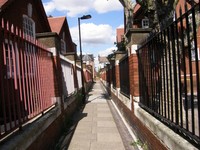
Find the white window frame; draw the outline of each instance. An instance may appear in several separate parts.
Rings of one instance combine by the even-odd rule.
[[[61,40],[61,51],[63,54],[66,53],[66,43],[62,38]]]
[[[28,17],[27,15],[23,15],[23,30],[25,37],[29,36],[35,38],[35,23],[32,18]]]
[[[15,64],[16,66],[16,73],[18,76],[18,70],[17,65],[18,67],[18,63],[19,59],[18,61],[17,53],[15,53],[16,55],[17,56],[15,56],[14,55],[13,52],[16,51],[14,52],[18,51],[17,44],[16,42],[14,46],[13,41],[7,39],[6,38],[4,43],[5,45],[5,50],[6,62],[7,72],[7,76],[8,80],[10,78],[14,78],[14,66],[15,68],[14,63],[14,57],[15,57],[16,60]],[[9,51],[11,52],[9,54],[8,52],[8,46],[10,47]]]
[[[142,28],[149,28],[149,19],[142,19]]]
[[[63,32],[61,42],[61,53],[64,53],[62,54],[66,53],[66,47],[65,36],[65,32]]]

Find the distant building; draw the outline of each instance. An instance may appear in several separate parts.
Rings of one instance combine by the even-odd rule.
[[[86,68],[91,71],[93,79],[94,79],[94,74],[95,70],[94,72],[95,68],[94,62],[94,58],[93,54],[86,54],[82,56],[82,60],[84,64],[85,63],[86,64]]]
[[[76,47],[75,43],[73,43],[69,29],[68,23],[66,17],[64,16],[62,17],[49,17],[48,20],[49,23],[51,28],[52,32],[56,32],[60,38],[61,39],[60,42],[60,49],[61,49],[60,53],[65,54],[69,52],[76,52]]]
[[[106,64],[110,63],[109,62],[106,56],[100,56],[99,54],[98,58],[99,64],[99,69],[101,69],[105,67],[106,65]]]

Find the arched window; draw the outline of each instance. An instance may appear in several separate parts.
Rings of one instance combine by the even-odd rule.
[[[30,18],[32,18],[32,4],[29,3],[27,6],[28,13],[27,11],[27,13]]]
[[[35,22],[30,18],[26,15],[23,15],[23,31],[25,35],[26,36],[30,36],[35,38]]]
[[[65,33],[64,31],[62,36],[61,43],[61,53],[65,54],[66,52],[66,46],[65,37]]]
[[[32,18],[32,4],[29,3],[27,6],[27,15],[23,15],[23,30],[25,37],[30,36],[34,38],[35,38],[35,23],[33,19]]]

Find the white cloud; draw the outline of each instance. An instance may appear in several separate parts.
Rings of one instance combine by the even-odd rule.
[[[85,13],[89,11],[90,10],[92,6],[91,1],[93,0],[81,0],[81,3],[80,0],[50,0],[49,2],[45,3],[44,2],[44,7],[46,11],[47,14],[49,14],[56,10],[57,11],[61,11],[66,13],[68,17],[73,17],[81,13]]]
[[[113,52],[114,51],[118,49],[115,47],[111,47],[109,48],[108,48],[99,52],[99,55],[102,56],[107,56]]]
[[[72,17],[74,17],[80,14],[84,14],[88,12],[90,10],[94,10],[98,12],[99,13],[105,13],[111,11],[120,10],[124,9],[118,0],[81,0],[81,3],[80,0],[50,0],[49,2],[45,2],[44,4],[44,8],[45,8],[47,14],[49,15],[54,11],[61,11],[67,14],[67,16]]]
[[[54,11],[55,10],[55,6],[53,2],[48,2],[43,4],[46,12],[47,14]]]
[[[99,13],[104,13],[112,11],[121,10],[122,10],[123,7],[122,6],[118,0],[94,0],[94,1],[93,5],[95,10]]]
[[[117,27],[118,28],[124,28],[124,24],[122,24]]]
[[[96,45],[97,46],[101,44],[114,44],[116,35],[115,34],[115,30],[113,30],[111,26],[106,24],[102,24],[98,25],[91,23],[85,23],[81,24],[81,38],[82,44],[92,45]],[[74,28],[70,28],[71,35],[75,43],[78,43],[79,40],[78,27],[72,27]]]

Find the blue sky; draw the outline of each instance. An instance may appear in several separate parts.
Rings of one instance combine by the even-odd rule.
[[[87,20],[81,20],[81,27],[82,47],[83,53],[88,53],[93,54],[97,58],[98,54],[102,55],[106,55],[110,53],[114,49],[116,49],[114,43],[116,40],[116,29],[123,26],[124,20],[123,7],[118,0],[42,0],[45,9],[47,14],[47,16],[51,15],[55,17],[60,16],[66,16],[67,18],[71,34],[73,40],[77,45],[77,51],[79,51],[78,30],[78,17],[89,14],[93,17]]]

